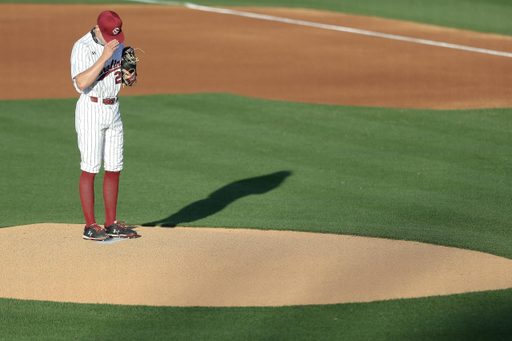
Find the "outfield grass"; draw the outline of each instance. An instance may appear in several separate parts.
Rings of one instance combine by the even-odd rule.
[[[437,25],[499,34],[512,35],[512,26],[509,21],[512,16],[512,2],[508,0],[376,0],[364,0],[360,1],[348,0],[223,0],[197,0],[195,1],[183,1],[208,6],[255,6],[276,7],[307,8],[381,17],[418,22]],[[0,0],[0,3],[6,2],[25,3],[66,3],[111,4],[115,3],[130,4],[137,3],[125,0],[91,0],[87,1],[81,0]]]

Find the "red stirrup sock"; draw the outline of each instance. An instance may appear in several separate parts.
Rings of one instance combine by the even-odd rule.
[[[119,180],[120,172],[113,172],[105,171],[105,175],[103,185],[103,193],[105,208],[105,226],[109,226],[113,224],[116,219],[116,213],[118,196]]]
[[[97,221],[95,219],[94,208],[94,184],[95,174],[82,171],[79,184],[79,190],[81,203],[84,216],[86,222],[86,226],[89,226]]]

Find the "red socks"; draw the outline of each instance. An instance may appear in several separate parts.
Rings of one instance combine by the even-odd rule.
[[[106,171],[103,184],[103,193],[105,208],[105,226],[110,226],[116,219],[116,214],[118,195],[119,180],[120,172],[110,172]],[[86,222],[86,226],[90,226],[91,224],[96,223],[94,211],[94,181],[96,174],[82,171],[79,184],[79,190],[81,203],[84,216]]]
[[[106,171],[103,184],[103,193],[105,209],[105,226],[109,226],[113,224],[116,219],[116,210],[117,206],[118,194],[119,180],[120,172],[110,172]]]
[[[79,184],[79,190],[81,202],[82,207],[84,216],[86,222],[86,226],[90,226],[92,224],[96,222],[94,212],[94,179],[96,174],[82,171]]]

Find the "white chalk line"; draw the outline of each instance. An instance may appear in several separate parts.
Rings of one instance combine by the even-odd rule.
[[[486,54],[507,57],[512,57],[512,53],[472,47],[423,39],[414,38],[396,35],[357,29],[347,27],[323,24],[305,21],[260,14],[205,6],[184,2],[153,0],[130,0],[128,1],[156,4],[182,6],[195,10],[239,16],[271,21],[331,30],[382,38],[409,42],[447,48]]]

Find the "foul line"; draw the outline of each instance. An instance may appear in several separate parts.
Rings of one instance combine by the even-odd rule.
[[[209,12],[233,15],[271,21],[299,25],[330,30],[350,33],[382,38],[409,42],[447,48],[467,51],[506,57],[512,57],[512,53],[472,47],[429,40],[382,33],[339,26],[316,23],[273,16],[240,11],[197,5],[191,3],[170,1],[152,0],[128,0],[134,2],[138,2],[154,4],[171,5],[183,6],[191,9]]]

